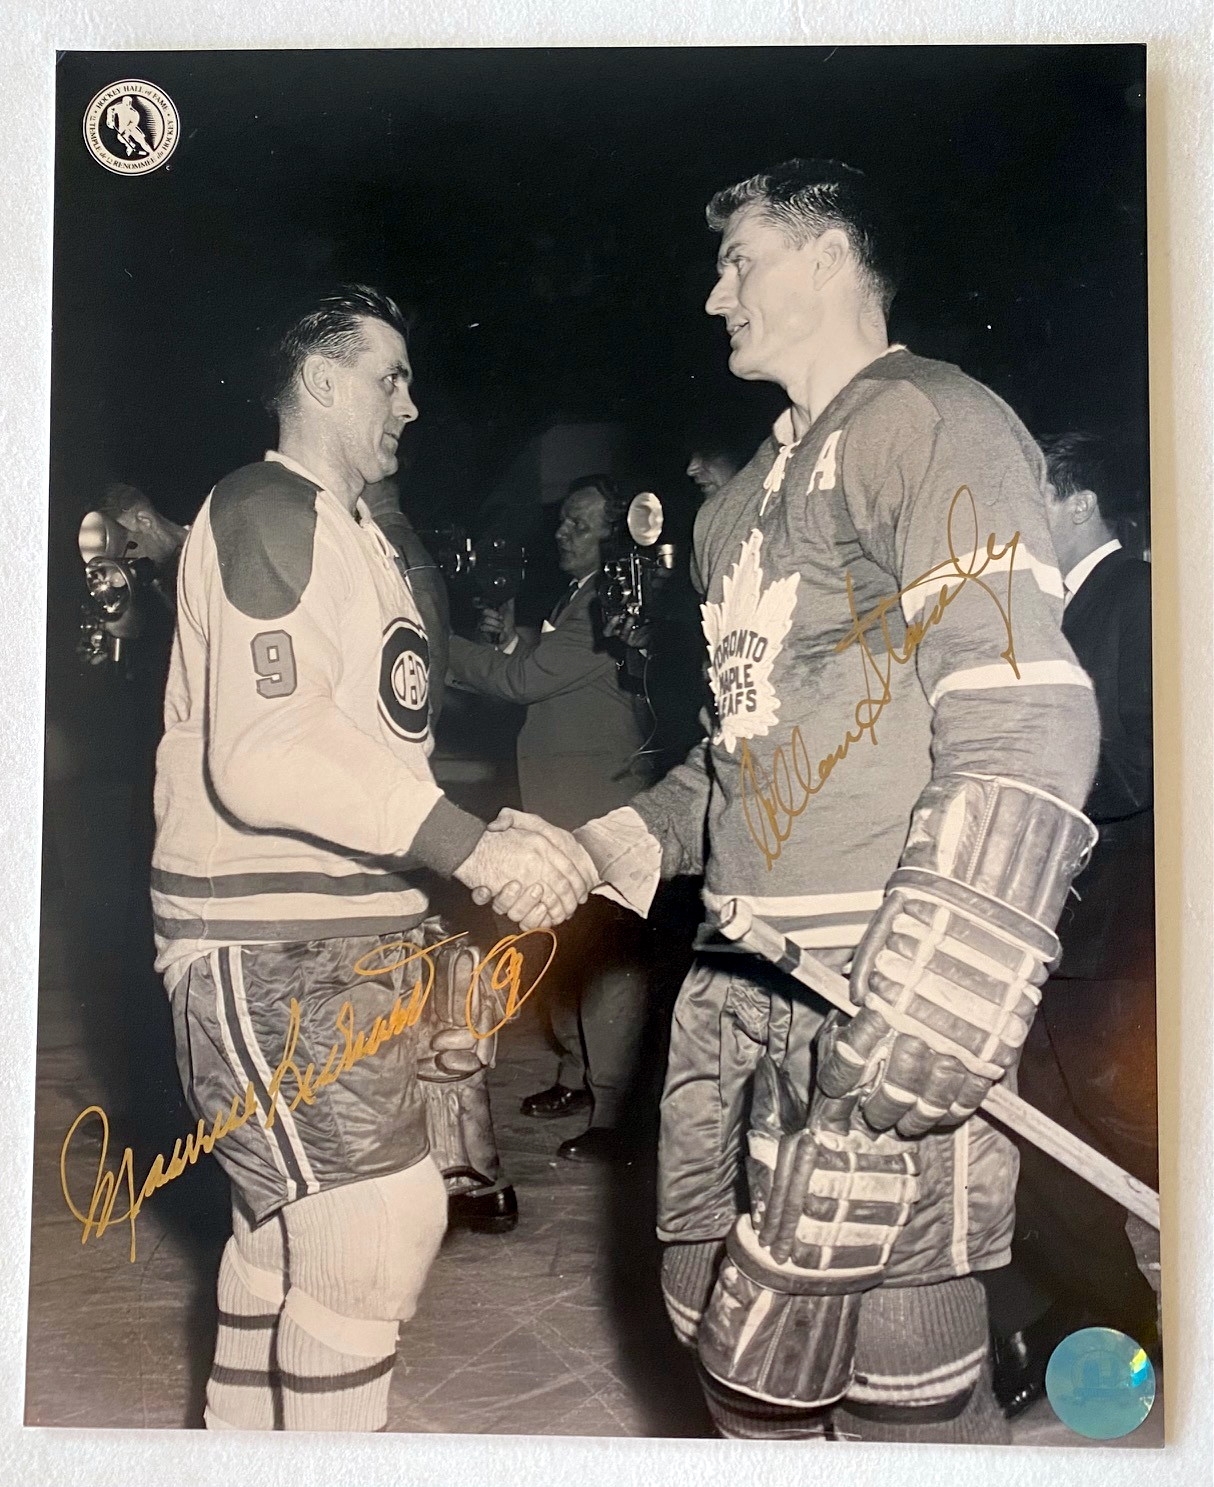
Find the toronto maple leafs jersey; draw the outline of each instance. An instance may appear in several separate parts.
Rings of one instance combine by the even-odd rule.
[[[205,502],[184,546],[178,580],[178,624],[166,693],[165,732],[157,757],[155,796],[157,830],[151,881],[159,968],[173,984],[190,958],[223,943],[308,941],[397,931],[419,921],[428,906],[415,870],[423,865],[448,875],[472,852],[484,825],[446,800],[430,772],[429,647],[423,623],[396,554],[360,500],[355,514],[301,467],[275,453],[221,480]]]
[[[895,347],[860,371],[795,443],[788,411],[749,464],[702,508],[696,523],[693,571],[705,599],[702,610],[716,728],[680,767],[632,803],[662,847],[662,875],[704,871],[709,904],[737,895],[804,947],[857,945],[900,859],[915,801],[930,778],[962,770],[1023,780],[1081,807],[1094,771],[1099,727],[1090,683],[1061,634],[1063,585],[1045,522],[1042,456],[1011,408],[957,368]]]

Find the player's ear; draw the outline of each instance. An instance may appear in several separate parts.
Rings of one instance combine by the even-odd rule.
[[[323,406],[331,407],[335,399],[335,390],[333,376],[333,364],[330,359],[318,353],[312,353],[306,357],[300,370],[300,380],[306,393]]]
[[[1074,493],[1072,500],[1072,509],[1073,519],[1076,525],[1082,525],[1092,518],[1098,511],[1098,503],[1095,493],[1087,488]]]
[[[848,259],[851,249],[846,233],[839,228],[828,228],[811,244],[814,255],[813,287],[818,290],[835,277]]]

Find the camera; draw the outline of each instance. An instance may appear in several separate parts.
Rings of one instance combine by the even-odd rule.
[[[521,544],[504,536],[490,535],[474,540],[461,527],[418,530],[417,535],[455,595],[468,601],[477,609],[496,608],[517,597],[526,575],[526,554]]]
[[[630,502],[618,527],[608,538],[598,593],[605,631],[608,635],[623,636],[633,644],[638,643],[635,637],[663,616],[662,597],[674,569],[676,553],[674,543],[661,541],[665,517],[661,501],[654,492],[641,492]]]
[[[84,664],[124,667],[127,662],[128,643],[139,636],[143,628],[138,596],[146,581],[141,571],[146,562],[125,559],[130,533],[102,512],[92,511],[84,516],[78,535],[78,546],[85,569],[87,596],[81,607],[77,653]]]

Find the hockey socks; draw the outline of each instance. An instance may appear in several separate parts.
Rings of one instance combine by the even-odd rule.
[[[408,1169],[331,1189],[294,1202],[283,1209],[291,1281],[278,1332],[278,1360],[282,1378],[284,1427],[288,1430],[376,1431],[385,1427],[399,1322],[410,1319],[445,1230],[447,1201],[443,1178],[429,1156]]]
[[[281,1273],[252,1266],[241,1256],[236,1235],[226,1245],[221,1262],[218,1284],[218,1329],[214,1360],[207,1386],[205,1418],[207,1429],[273,1429],[282,1427],[281,1401],[277,1384],[275,1351],[276,1331],[285,1296]]]
[[[866,1295],[860,1317],[854,1383],[833,1413],[832,1423],[839,1437],[877,1441],[1006,1442],[1010,1435],[991,1391],[988,1358],[988,1326],[984,1290],[977,1277],[967,1276],[918,1287],[880,1288]]]
[[[725,1248],[725,1239],[672,1243],[665,1245],[662,1252],[661,1285],[666,1310],[679,1341],[690,1347],[695,1348],[700,1323],[716,1280]]]
[[[387,1419],[387,1403],[396,1350],[398,1322],[360,1319],[336,1314],[296,1287],[287,1296],[278,1335],[278,1354],[282,1380],[284,1424],[287,1430],[372,1431],[384,1429]]]

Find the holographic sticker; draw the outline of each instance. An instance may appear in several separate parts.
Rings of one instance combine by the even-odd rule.
[[[1047,1397],[1058,1418],[1073,1431],[1091,1439],[1108,1440],[1129,1434],[1147,1418],[1156,1397],[1155,1371],[1145,1351],[1130,1336],[1111,1328],[1088,1328],[1072,1333],[1057,1346],[1049,1361],[1045,1380]]]

